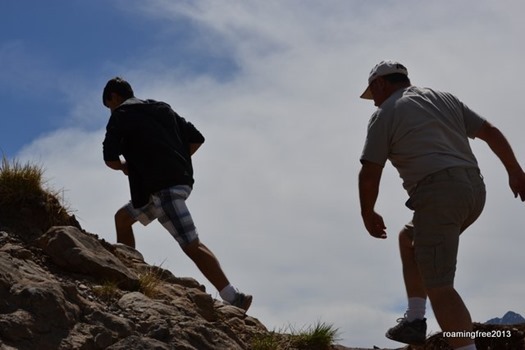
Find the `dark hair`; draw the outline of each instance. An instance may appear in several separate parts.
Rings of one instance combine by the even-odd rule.
[[[129,98],[134,97],[134,93],[132,88],[130,84],[125,80],[119,77],[116,77],[109,80],[106,85],[103,91],[103,104],[106,105],[106,101],[111,99],[111,94],[114,93],[125,99]]]
[[[393,84],[402,83],[406,83],[410,84],[410,80],[407,75],[400,73],[391,73],[393,74],[384,75],[383,78],[388,81],[388,82]]]

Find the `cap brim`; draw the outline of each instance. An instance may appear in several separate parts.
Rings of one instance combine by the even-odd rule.
[[[372,100],[373,98],[373,96],[370,89],[370,86],[368,86],[365,91],[364,91],[360,97],[360,98],[365,99]]]

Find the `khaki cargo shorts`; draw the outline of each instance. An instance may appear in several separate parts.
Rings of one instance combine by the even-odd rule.
[[[486,196],[485,187],[482,176],[477,168],[461,168],[457,167],[445,169],[430,175],[418,183],[417,187],[406,204],[414,213],[412,221],[405,226],[405,232],[412,238],[415,251],[416,261],[426,287],[436,287],[452,285],[455,277],[459,239],[460,234],[478,218],[484,207]]]

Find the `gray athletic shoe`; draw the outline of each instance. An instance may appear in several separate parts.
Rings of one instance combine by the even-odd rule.
[[[417,319],[411,322],[410,322],[404,317],[397,320],[398,324],[387,331],[385,335],[389,339],[407,344],[414,345],[424,345],[426,338],[426,329],[427,331],[426,319]]]
[[[248,310],[252,302],[253,296],[242,293],[238,292],[237,291],[235,299],[230,304],[246,311]]]

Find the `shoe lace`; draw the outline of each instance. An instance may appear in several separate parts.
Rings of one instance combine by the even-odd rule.
[[[408,321],[406,312],[403,316],[404,317],[401,317],[397,319],[396,320],[397,323],[401,323],[405,321]]]

